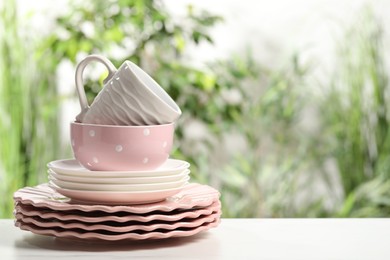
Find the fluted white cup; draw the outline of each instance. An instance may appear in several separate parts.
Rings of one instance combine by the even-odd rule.
[[[111,125],[151,125],[173,123],[181,114],[181,110],[175,102],[158,83],[151,78],[148,74],[135,64],[129,61],[125,61],[118,70],[115,67],[108,59],[100,55],[90,55],[81,61],[76,68],[75,81],[81,107],[81,113],[75,118],[79,122],[92,124]],[[104,81],[104,86],[89,107],[83,84],[83,73],[86,66],[93,61],[101,62],[107,69],[109,73],[107,78]]]

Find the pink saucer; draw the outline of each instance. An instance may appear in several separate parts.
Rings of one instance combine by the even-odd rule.
[[[174,188],[160,190],[148,191],[133,191],[129,192],[123,191],[100,191],[78,190],[62,188],[50,181],[49,186],[59,193],[74,200],[84,204],[93,204],[116,205],[126,205],[147,204],[159,202],[163,201],[167,198],[176,194],[182,190],[189,183],[184,182],[181,186]]]

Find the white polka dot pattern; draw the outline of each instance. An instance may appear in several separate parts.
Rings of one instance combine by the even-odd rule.
[[[147,129],[144,129],[143,133],[145,136],[149,136],[150,134],[150,130],[146,128]]]
[[[95,136],[95,131],[94,130],[90,130],[89,133],[90,136],[93,137]]]
[[[123,146],[121,145],[117,145],[115,148],[115,149],[117,152],[121,152],[123,150]]]

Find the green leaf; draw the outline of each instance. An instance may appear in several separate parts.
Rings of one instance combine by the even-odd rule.
[[[208,92],[212,91],[216,85],[216,77],[214,75],[208,74],[202,74],[200,78],[200,82],[203,89]]]
[[[351,192],[347,197],[344,202],[343,205],[342,209],[340,210],[339,215],[341,217],[348,217],[351,213],[354,207],[356,199],[355,193],[353,192]]]
[[[93,46],[91,42],[86,40],[84,40],[80,42],[79,47],[80,51],[87,52],[85,53],[90,53],[92,50]]]
[[[123,32],[119,26],[118,25],[104,31],[103,35],[103,39],[107,41],[119,42],[123,40],[124,36]]]
[[[181,34],[175,33],[174,38],[175,45],[179,52],[183,52],[186,46],[186,43],[184,38]]]

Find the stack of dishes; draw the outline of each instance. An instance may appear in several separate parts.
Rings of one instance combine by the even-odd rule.
[[[158,203],[121,206],[95,204],[91,205],[77,203],[53,190],[48,184],[42,184],[35,187],[25,187],[14,193],[15,207],[14,214],[16,219],[15,224],[20,229],[43,235],[49,235],[58,237],[75,238],[91,240],[106,240],[111,241],[127,239],[139,240],[148,239],[158,239],[174,237],[190,236],[209,229],[218,225],[220,221],[221,208],[218,191],[206,185],[194,184],[187,184],[178,194]]]
[[[49,185],[58,192],[76,201],[87,203],[96,203],[108,205],[123,205],[151,203],[161,201],[179,192],[188,183],[190,170],[189,169],[190,164],[184,161],[172,159],[168,159],[165,163],[156,169],[152,170],[136,171],[92,171],[85,168],[75,159],[67,159],[54,161],[48,164],[48,171]]]
[[[24,187],[14,193],[15,208],[14,213],[16,219],[15,224],[20,229],[43,235],[90,240],[102,240],[113,241],[127,239],[138,240],[190,236],[217,226],[220,222],[221,210],[220,195],[218,191],[211,187],[194,183],[189,183],[189,163],[181,160],[169,159],[162,165],[154,170],[132,171],[92,171],[85,168],[75,159],[66,159],[48,162],[48,174],[49,182],[33,187]]]
[[[56,160],[48,163],[48,176],[49,182],[35,187],[25,187],[14,193],[16,226],[34,233],[62,237],[109,240],[163,238],[175,236],[189,236],[218,225],[221,212],[218,191],[208,186],[196,184],[189,184],[190,163],[170,158],[173,143],[176,119],[180,116],[181,110],[168,94],[148,75],[140,68],[127,60],[117,71],[113,64],[104,57],[92,54],[79,63],[76,70],[76,85],[82,110],[76,117],[76,121],[70,123],[70,143],[75,159]],[[109,71],[109,76],[104,80],[105,85],[91,104],[88,104],[83,87],[83,72],[88,63],[93,61],[98,61],[104,64]]]

